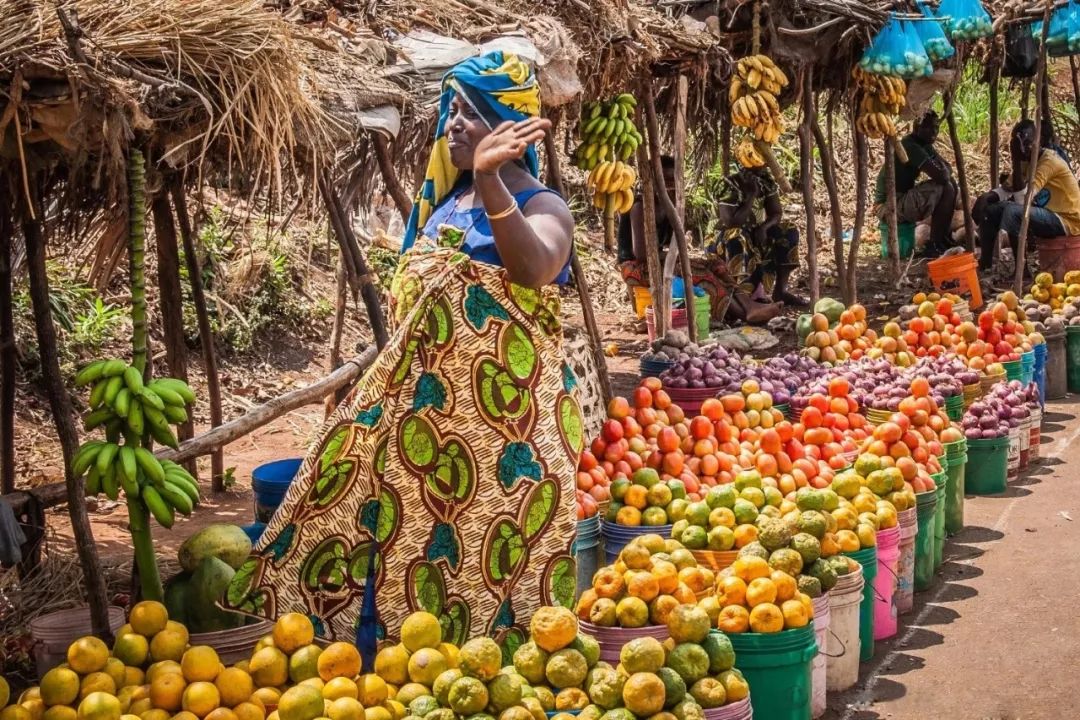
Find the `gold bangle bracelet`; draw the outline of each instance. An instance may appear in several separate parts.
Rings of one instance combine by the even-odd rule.
[[[487,213],[488,220],[498,220],[506,218],[518,210],[518,204],[515,198],[509,207],[505,210],[496,214]]]

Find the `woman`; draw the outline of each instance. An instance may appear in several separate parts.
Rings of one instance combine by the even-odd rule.
[[[576,521],[573,480],[584,436],[574,377],[562,360],[557,292],[545,286],[566,278],[573,224],[564,200],[538,183],[535,144],[550,126],[539,115],[539,90],[529,67],[513,55],[494,53],[456,65],[444,78],[437,133],[426,179],[409,224],[400,265],[392,286],[396,333],[326,426],[250,559],[238,573],[226,598],[230,607],[268,618],[293,609],[309,614],[324,638],[351,639],[359,617],[373,615],[363,592],[371,581],[378,610],[378,637],[390,637],[409,613],[423,608],[439,617],[447,640],[459,643],[474,635],[504,636],[510,649],[527,636],[525,623],[539,605],[573,602],[575,569],[571,553]]]

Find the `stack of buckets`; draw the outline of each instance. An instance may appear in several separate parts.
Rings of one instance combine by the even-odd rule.
[[[944,256],[928,263],[928,273],[931,281],[940,292],[949,292],[970,298],[969,305],[970,309],[975,310],[982,306],[983,302],[977,272],[976,260],[972,252]]]
[[[574,555],[577,568],[577,585],[579,594],[586,588],[591,587],[593,577],[600,566],[600,534],[600,517],[598,513],[592,517],[577,521],[576,536],[573,544],[572,554]]]
[[[972,439],[967,441],[967,456],[968,464],[965,473],[965,492],[974,495],[993,495],[1003,493],[1007,490],[1007,469],[1009,437]]]
[[[867,662],[873,657],[875,633],[874,631],[875,613],[874,603],[875,599],[875,583],[879,570],[877,558],[877,548],[873,546],[845,554],[849,558],[854,559],[862,568],[863,583],[862,590],[862,598],[859,605],[859,631],[858,636],[859,642],[857,648],[848,647],[847,652],[854,653],[857,649],[858,661]],[[833,592],[837,591],[834,586]]]
[[[622,549],[638,536],[649,534],[657,534],[664,538],[670,537],[672,525],[650,526],[625,526],[605,521],[600,521],[600,534],[603,540],[604,552],[607,564],[615,563]]]
[[[857,571],[839,577],[836,584],[828,594],[830,613],[830,631],[827,638],[826,681],[828,692],[842,692],[853,686],[858,680],[860,656],[860,641],[861,609],[865,581],[863,572]]]
[[[1019,479],[1021,460],[1021,428],[1019,425],[1015,427],[1010,427],[1007,439],[1008,440],[1006,466],[1006,483],[1015,482]]]
[[[967,461],[967,441],[963,439],[945,444],[946,453],[943,464],[946,468],[947,478],[947,489],[945,507],[945,530],[947,535],[951,536],[961,531],[964,525],[965,468]]]
[[[812,696],[811,701],[812,717],[817,718],[824,714],[827,708],[827,647],[831,618],[829,593],[823,593],[818,597],[813,599],[813,621],[817,646],[817,652],[812,661]]]
[[[1033,350],[1021,354],[1021,374],[1020,379],[1023,386],[1026,387],[1034,380],[1035,358],[1035,352]]]
[[[982,396],[982,389],[981,384],[976,383],[971,385],[965,385],[963,388],[963,403],[964,409],[966,409]]]
[[[897,570],[896,606],[898,614],[905,614],[913,610],[914,579],[915,569],[915,542],[918,528],[916,507],[912,507],[898,513],[900,532],[899,556]]]
[[[815,620],[802,627],[774,633],[738,633],[729,635],[737,660],[737,665],[750,687],[750,696],[754,717],[771,720],[805,720],[812,716],[812,663],[817,651]]]
[[[1038,406],[1030,409],[1031,415],[1031,425],[1029,441],[1029,463],[1034,464],[1038,463],[1040,456],[1041,434],[1042,411]]]
[[[936,502],[934,522],[934,562],[933,567],[935,573],[939,570],[943,562],[943,554],[945,542],[945,512],[947,488],[947,473],[943,471],[931,476],[936,484]]]
[[[937,491],[927,491],[916,495],[917,525],[915,544],[914,590],[920,592],[929,589],[932,583],[935,570],[934,563],[935,524],[937,505]]]
[[[1034,360],[1033,377],[1039,389],[1040,404],[1045,405],[1046,383],[1046,374],[1047,346],[1045,342],[1034,346],[1033,350]]]
[[[1020,359],[1015,361],[1009,361],[1002,363],[1005,370],[1007,381],[1018,380],[1022,380],[1022,367]]]
[[[700,338],[708,335],[711,312],[711,301],[708,295],[694,297],[694,307],[696,328]],[[671,320],[668,326],[672,329],[686,329],[688,325],[686,310],[682,308],[671,309]],[[649,341],[653,342],[656,338],[655,317],[654,307],[650,305],[644,312]]]
[[[1069,392],[1080,393],[1080,325],[1070,325],[1066,327],[1067,346],[1066,355],[1067,359],[1066,368],[1067,388]],[[1043,399],[1055,399],[1054,396],[1046,395]],[[1052,353],[1055,348],[1047,347],[1048,353]],[[1047,336],[1047,344],[1049,345],[1051,338]],[[1050,371],[1049,360],[1046,372]],[[1047,376],[1047,383],[1049,386],[1049,380]]]
[[[1005,381],[1008,373],[1004,371],[996,374],[985,374],[980,377],[980,383],[981,395],[985,395],[988,394],[995,384]]]
[[[1069,326],[1066,332],[1052,332],[1048,330],[1044,335],[1047,346],[1047,358],[1045,370],[1046,380],[1046,400],[1062,399],[1068,391],[1080,392],[1080,365],[1074,363],[1080,363],[1080,326]],[[1066,348],[1066,333],[1068,338],[1068,345]]]
[[[945,410],[950,420],[958,422],[962,419],[965,407],[965,400],[964,395],[960,394],[945,398]]]
[[[898,563],[900,554],[901,529],[899,525],[878,531],[876,535],[878,571],[874,583],[874,615],[873,640],[883,640],[895,636],[898,628],[895,598],[898,576]]]

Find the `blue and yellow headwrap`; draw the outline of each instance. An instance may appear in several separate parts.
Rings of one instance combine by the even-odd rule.
[[[402,244],[402,251],[409,250],[440,201],[450,193],[462,172],[452,164],[446,135],[451,103],[456,94],[460,94],[492,130],[504,121],[520,121],[540,114],[540,87],[529,65],[516,55],[496,51],[458,63],[443,76],[438,120],[434,145],[423,184],[415,201]],[[538,176],[538,160],[535,147],[530,146],[524,157],[526,167],[534,176]]]

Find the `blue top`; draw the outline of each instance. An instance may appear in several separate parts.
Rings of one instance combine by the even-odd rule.
[[[469,209],[458,209],[458,201],[462,194],[470,187],[468,183],[459,183],[458,187],[453,190],[434,211],[423,228],[423,235],[433,239],[438,238],[438,229],[440,225],[449,225],[464,231],[464,237],[460,250],[475,260],[503,268],[487,214],[482,206]],[[555,191],[545,188],[531,188],[512,195],[520,208],[524,209],[529,200],[538,194],[548,192],[558,195]],[[554,283],[562,285],[569,283],[570,257],[569,256]]]

